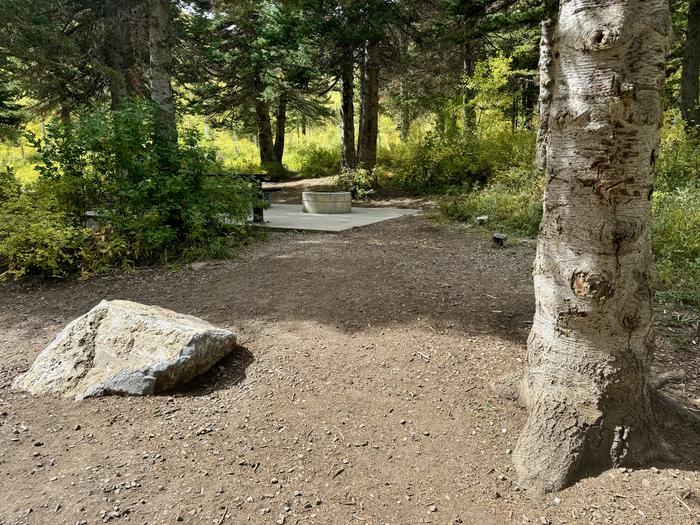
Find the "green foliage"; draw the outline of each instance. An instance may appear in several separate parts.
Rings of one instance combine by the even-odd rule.
[[[0,171],[0,206],[12,198],[16,198],[20,194],[21,186],[19,182],[16,178],[12,170],[7,166],[4,171]]]
[[[54,121],[48,126],[47,141],[41,147],[40,180],[18,193],[18,184],[7,176],[2,177],[2,194],[10,195],[3,206],[6,219],[0,237],[3,243],[2,254],[6,261],[5,275],[20,276],[31,273],[59,276],[79,270],[87,274],[109,267],[207,255],[220,256],[226,253],[232,242],[243,234],[254,190],[250,182],[230,174],[221,174],[211,151],[200,148],[198,134],[186,131],[181,134],[181,144],[163,159],[163,151],[153,147],[153,112],[148,104],[134,103],[112,113],[97,110],[80,115],[70,127]]]
[[[700,308],[700,184],[667,192],[660,192],[656,194],[654,202],[653,242],[657,265],[659,284],[664,290],[671,290],[671,297]]]
[[[491,126],[504,123],[503,116],[512,104],[512,94],[508,92],[507,88],[510,81],[516,72],[512,70],[511,65],[512,60],[501,53],[486,60],[477,62],[474,72],[466,81],[466,86],[474,94],[468,104],[475,110],[477,130],[490,131]]]
[[[656,165],[657,177],[655,182],[657,190],[664,191],[669,191],[700,182],[700,136],[693,136],[686,132],[685,125],[678,110],[672,110],[666,116],[667,125],[662,129],[661,146]]]
[[[353,170],[342,170],[338,176],[336,181],[336,185],[340,190],[351,192],[353,199],[365,199],[375,193],[376,183],[376,175],[374,170],[355,169]]]
[[[444,214],[453,219],[466,222],[472,221],[478,216],[489,216],[489,228],[530,236],[536,236],[542,216],[543,179],[541,174],[534,169],[520,168],[513,168],[496,174],[484,188],[473,191],[459,197],[451,197],[444,200],[441,205],[441,209]]]
[[[515,132],[505,131],[498,131],[482,135],[473,135],[428,133],[424,138],[412,139],[406,143],[395,147],[389,152],[383,149],[380,164],[389,168],[394,173],[390,186],[414,193],[439,193],[448,191],[452,188],[470,189],[483,184],[495,173],[513,166],[523,166],[529,163],[533,153],[534,133],[528,130],[519,130]]]
[[[302,145],[296,152],[298,170],[301,176],[305,178],[316,178],[333,176],[339,174],[341,161],[339,146],[331,147],[326,147],[313,143]]]
[[[82,239],[81,230],[72,225],[64,213],[60,212],[56,200],[37,191],[29,191],[21,194],[17,194],[0,205],[0,279],[11,277],[18,278],[31,274],[39,274],[54,277],[60,277],[77,270],[77,259]]]

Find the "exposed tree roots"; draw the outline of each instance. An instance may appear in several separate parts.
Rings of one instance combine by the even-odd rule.
[[[520,484],[534,494],[559,490],[585,477],[613,467],[642,467],[646,466],[700,468],[700,409],[689,406],[661,391],[658,387],[680,378],[677,372],[661,375],[649,381],[645,397],[645,407],[641,407],[632,414],[610,414],[608,409],[578,406],[573,407],[551,394],[540,395],[536,400],[517,387],[522,385],[522,371],[504,377],[490,384],[491,389],[497,394],[527,407],[531,413],[521,433],[513,457]]]

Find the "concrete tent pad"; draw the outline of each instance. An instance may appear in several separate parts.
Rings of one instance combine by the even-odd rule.
[[[303,213],[301,205],[275,204],[264,211],[265,227],[275,230],[297,230],[336,233],[393,219],[417,214],[421,210],[409,209],[383,208],[353,208],[351,214],[327,215]]]

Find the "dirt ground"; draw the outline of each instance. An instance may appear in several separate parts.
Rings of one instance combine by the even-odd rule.
[[[700,524],[700,471],[687,469],[612,470],[582,481],[561,493],[534,498],[515,484],[510,455],[526,413],[488,390],[489,381],[521,367],[534,304],[531,280],[532,242],[521,242],[502,250],[492,247],[487,235],[437,223],[425,215],[388,222],[336,235],[277,233],[244,249],[232,260],[103,276],[84,283],[4,284],[0,293],[0,524],[188,523],[227,524],[479,524],[533,523]],[[129,299],[195,315],[237,332],[242,348],[193,385],[169,396],[74,400],[32,397],[11,390],[10,383],[65,324],[103,299]],[[691,401],[700,397],[700,357],[689,328],[681,324],[659,327],[659,372],[683,367],[691,379],[674,389]],[[686,335],[689,343],[683,352],[673,345]],[[659,311],[664,319],[677,313]]]

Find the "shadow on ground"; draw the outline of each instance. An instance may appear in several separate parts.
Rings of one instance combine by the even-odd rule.
[[[222,359],[207,372],[195,378],[190,382],[164,394],[177,397],[182,396],[191,396],[193,397],[209,395],[215,391],[232,389],[245,381],[247,368],[254,362],[254,357],[251,351],[247,348],[243,346],[237,345],[235,349],[227,356]]]

